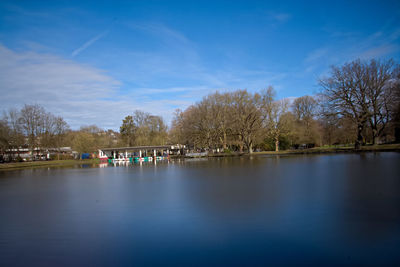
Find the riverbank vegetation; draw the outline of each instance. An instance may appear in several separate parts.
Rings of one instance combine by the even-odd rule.
[[[262,151],[278,151],[282,150],[299,151],[314,148],[314,152],[320,149],[327,151],[327,147],[341,149],[340,145],[349,145],[356,149],[360,149],[367,144],[374,145],[400,142],[400,67],[396,62],[375,60],[366,61],[356,60],[340,66],[333,66],[329,74],[318,81],[320,91],[315,94],[287,99],[277,99],[275,89],[271,86],[258,92],[252,92],[245,89],[227,92],[217,92],[207,95],[200,101],[183,110],[176,110],[169,129],[161,116],[157,116],[138,110],[123,119],[119,132],[102,129],[95,125],[83,126],[78,130],[72,130],[64,119],[49,112],[39,105],[25,105],[20,110],[14,109],[4,111],[0,123],[0,155],[5,159],[16,161],[39,159],[45,154],[52,159],[70,159],[84,153],[95,153],[98,148],[149,145],[180,144],[193,151],[205,151],[223,153],[227,155],[234,153],[250,153]],[[30,158],[21,157],[29,149]],[[71,150],[66,153],[66,147]]]
[[[0,120],[0,162],[16,161],[17,162],[48,159],[59,160],[69,160],[75,158],[84,153],[92,153],[101,147],[109,147],[118,145],[119,133],[111,130],[106,131],[94,125],[86,126],[81,126],[79,130],[71,130],[66,121],[61,117],[48,112],[41,106],[37,104],[31,105],[25,104],[21,110],[11,109],[3,112],[3,116]]]
[[[133,114],[127,116],[123,119],[122,124],[120,128],[121,142],[127,146],[133,146],[156,145],[165,145],[168,141],[168,134],[167,127],[163,120],[161,116],[156,116],[149,113],[137,110]]]
[[[246,90],[239,90],[232,92],[210,94],[197,103],[183,111],[177,110],[173,119],[170,134],[172,141],[186,144],[195,149],[244,151],[251,153],[255,150],[259,151],[272,150],[320,147],[338,144],[352,144],[355,149],[360,149],[362,145],[395,142],[399,142],[400,92],[400,66],[392,61],[363,61],[357,60],[338,67],[332,66],[329,76],[319,79],[320,92],[313,96],[303,96],[293,100],[287,99],[277,99],[274,89],[270,87],[254,94]]]

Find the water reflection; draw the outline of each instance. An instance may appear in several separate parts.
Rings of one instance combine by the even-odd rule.
[[[399,262],[398,247],[400,240],[400,155],[395,153],[339,155],[238,157],[194,160],[177,160],[143,163],[106,165],[69,168],[35,169],[0,173],[0,266],[23,265],[29,262],[35,265],[140,265],[169,264],[186,265],[193,264],[206,265],[325,264],[394,264]]]
[[[340,216],[344,217],[343,224],[339,226],[346,231],[344,234],[353,236],[358,242],[368,242],[372,244],[380,240],[385,239],[391,236],[393,232],[399,229],[400,217],[400,206],[398,200],[400,193],[400,179],[392,179],[399,175],[398,168],[389,161],[381,160],[387,156],[382,153],[362,153],[352,157],[347,163],[347,179],[344,180],[346,186],[343,197],[343,204],[340,210]]]

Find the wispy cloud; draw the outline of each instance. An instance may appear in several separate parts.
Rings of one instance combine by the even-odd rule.
[[[183,34],[180,32],[164,25],[159,23],[129,23],[129,25],[132,29],[136,30],[140,30],[150,34],[158,36],[158,37],[168,41],[169,40],[173,40],[174,42],[178,42],[186,44],[190,43],[189,39]]]
[[[312,51],[308,54],[304,61],[308,63],[311,63],[319,60],[328,54],[328,49],[326,47],[322,47]]]
[[[173,111],[177,108],[184,109],[194,101],[192,97],[182,99],[178,97],[171,96],[171,91],[182,95],[189,92],[205,92],[210,87],[194,88],[171,88],[167,87],[151,88],[137,88],[129,94],[121,95],[120,89],[123,84],[102,70],[49,54],[44,54],[30,51],[18,52],[10,49],[0,43],[0,81],[1,109],[4,110],[13,107],[20,108],[24,104],[37,103],[42,105],[49,111],[57,115],[63,116],[72,128],[76,129],[81,125],[96,124],[100,127],[118,130],[123,118],[137,109],[143,110],[163,117],[168,123],[172,118]],[[170,94],[168,98],[160,99],[153,96],[162,93]]]
[[[340,36],[340,42],[331,42],[335,44],[329,44],[315,49],[309,52],[305,57],[303,61],[304,67],[301,71],[303,73],[314,73],[314,76],[318,77],[325,73],[326,74],[330,65],[336,65],[356,59],[361,59],[368,60],[374,58],[383,58],[398,53],[400,50],[400,46],[397,39],[400,38],[400,30],[397,28],[390,30],[383,29],[373,32],[366,36],[362,36],[358,33],[348,33],[342,32],[339,36],[337,32],[329,35],[332,38],[336,38]]]
[[[359,58],[364,59],[378,58],[381,57],[391,54],[395,52],[400,51],[400,46],[396,44],[385,44],[380,46],[371,48],[365,51],[359,55]]]
[[[217,90],[246,88],[251,89],[255,88],[259,90],[282,78],[283,73],[276,73],[262,69],[244,69],[240,67],[227,64],[218,68],[212,68],[204,66],[202,56],[198,51],[196,43],[189,39],[186,35],[179,31],[166,26],[166,25],[150,23],[149,24],[139,23],[134,24],[128,24],[131,29],[155,36],[158,42],[165,44],[166,49],[162,48],[148,52],[141,52],[137,51],[128,55],[130,64],[129,68],[134,70],[130,76],[136,83],[139,82],[145,88],[156,88],[145,92],[170,93],[178,93],[182,91],[187,91],[191,88],[190,92],[194,96],[203,93],[200,97],[210,92]],[[174,82],[168,86],[158,86],[154,84],[161,80],[165,83],[172,81]]]
[[[398,28],[390,34],[390,39],[394,41],[395,40],[399,39],[400,37],[400,28]]]
[[[267,16],[269,20],[273,23],[284,23],[290,20],[292,16],[288,13],[280,12],[269,11],[268,13],[267,11]]]
[[[115,127],[115,121],[119,121],[123,115],[125,109],[133,109],[131,102],[116,98],[111,101],[103,100],[114,96],[121,83],[108,75],[104,71],[91,67],[79,64],[73,61],[64,59],[57,56],[32,52],[16,52],[0,44],[0,89],[2,110],[12,107],[20,107],[25,103],[37,103],[42,105],[51,112],[63,116],[74,128],[82,124],[97,124],[101,126]],[[100,115],[106,113],[110,114],[106,118]]]
[[[83,51],[92,45],[100,39],[104,37],[104,36],[108,34],[109,30],[107,30],[99,34],[92,38],[76,49],[71,53],[71,56],[74,57],[76,56]]]
[[[192,64],[197,64],[200,59],[197,51],[197,47],[195,43],[188,38],[181,32],[177,30],[160,23],[128,23],[129,28],[135,31],[140,31],[148,35],[150,35],[156,38],[158,46],[158,50],[150,52],[155,56],[159,56],[161,52],[164,58],[167,57],[176,60],[185,61],[186,65],[190,62]],[[158,44],[163,44],[161,46]]]
[[[73,129],[85,124],[96,124],[101,127],[118,129],[123,118],[138,108],[163,117],[169,123],[176,108],[183,109],[199,100],[204,96],[217,90],[226,91],[241,89],[256,91],[281,81],[285,77],[285,73],[277,73],[261,69],[247,69],[236,66],[227,65],[216,68],[209,68],[204,64],[195,42],[189,39],[184,33],[161,24],[136,24],[129,29],[153,36],[154,44],[162,44],[151,50],[129,50],[107,56],[117,63],[109,72],[69,59],[51,54],[44,47],[36,50],[37,46],[27,46],[25,52],[10,49],[0,44],[0,94],[4,96],[1,100],[3,109],[15,106],[19,107],[26,103],[39,103],[52,112],[65,118]],[[74,58],[107,34],[107,30],[86,42],[70,54]]]

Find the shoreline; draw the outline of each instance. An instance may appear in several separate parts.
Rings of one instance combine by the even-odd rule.
[[[353,147],[319,147],[307,149],[287,150],[281,151],[275,152],[277,151],[269,151],[255,152],[251,155],[289,155],[312,154],[347,153],[353,153],[376,152],[400,152],[400,144],[385,144],[383,145],[377,145],[371,146],[373,145],[362,146],[358,151]]]
[[[306,149],[275,151],[269,151],[255,152],[251,154],[245,153],[241,153],[231,152],[233,153],[211,154],[201,158],[233,157],[246,156],[271,155],[300,155],[323,154],[348,153],[382,152],[400,152],[400,144],[384,144],[386,145],[364,146],[359,150],[354,149],[354,147],[321,147]],[[27,162],[5,163],[0,163],[0,171],[4,171],[50,167],[65,167],[83,164],[100,164],[100,159],[86,159],[84,160],[61,160],[39,161]],[[178,159],[191,158],[193,157],[177,156],[171,156],[171,159]]]
[[[290,150],[274,151],[269,151],[253,152],[252,154],[246,153],[241,153],[233,152],[228,154],[226,153],[214,154],[210,154],[206,156],[203,156],[203,158],[229,157],[246,156],[271,155],[290,155],[313,154],[327,154],[332,153],[330,154],[341,153],[353,153],[376,152],[400,152],[400,144],[385,144],[381,145],[368,145],[364,146],[357,150],[352,146],[340,147],[320,147],[305,149]],[[175,156],[170,158],[197,158],[195,157]]]
[[[83,160],[60,160],[38,161],[24,162],[4,163],[0,163],[0,171],[16,170],[27,169],[39,168],[50,167],[65,167],[77,165],[82,164],[98,164],[100,163],[99,159],[85,159]]]

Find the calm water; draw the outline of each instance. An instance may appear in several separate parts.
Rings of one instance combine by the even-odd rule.
[[[46,169],[0,172],[0,266],[86,266],[151,265],[229,265],[322,264],[326,265],[349,264],[400,264],[400,153],[370,153],[307,156],[234,158],[162,163],[121,167],[92,168]]]

